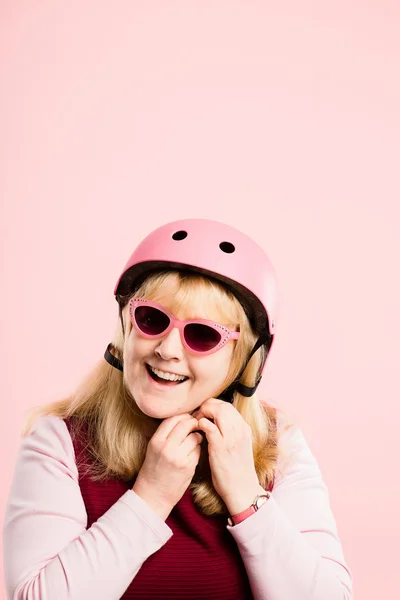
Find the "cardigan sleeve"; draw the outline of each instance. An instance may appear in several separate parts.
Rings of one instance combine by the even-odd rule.
[[[130,489],[100,518],[87,530],[87,516],[79,485],[73,445],[67,426],[61,418],[53,416],[40,416],[20,445],[8,499],[3,527],[4,570],[7,600],[75,600],[94,597],[98,600],[116,600],[120,598],[146,559],[164,545],[172,535],[171,528],[138,496]]]
[[[353,600],[352,574],[345,561],[335,519],[330,506],[328,489],[322,477],[319,466],[298,426],[292,426],[283,432],[278,443],[285,453],[284,461],[278,462],[279,469],[270,499],[255,513],[237,525],[227,527],[237,544],[248,575],[253,594],[255,600]]]

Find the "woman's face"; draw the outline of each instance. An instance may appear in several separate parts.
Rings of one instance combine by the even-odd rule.
[[[154,340],[143,338],[133,326],[125,343],[124,358],[124,368],[125,382],[136,403],[142,412],[153,418],[162,419],[186,412],[191,413],[220,389],[227,375],[235,342],[229,342],[221,349],[207,356],[201,356],[190,354],[182,344],[179,330],[174,328],[165,336]],[[187,306],[178,313],[172,310],[172,303],[177,283],[168,279],[162,287],[162,292],[157,298],[157,302],[179,319],[204,318],[229,326],[229,324],[221,322],[217,307],[206,314],[200,303]],[[165,384],[154,381],[148,371],[148,366],[173,374],[186,376],[189,378],[181,383]]]

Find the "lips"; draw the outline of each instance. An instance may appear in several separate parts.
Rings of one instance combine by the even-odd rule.
[[[180,377],[184,377],[189,378],[185,374],[173,372],[172,371],[170,372],[155,366],[154,365],[146,364],[146,366],[160,371],[166,373],[179,376]]]
[[[189,380],[187,379],[180,381],[165,380],[161,378],[160,378],[151,370],[150,365],[146,364],[146,369],[151,379],[158,384],[164,386],[168,387],[169,386],[175,386],[180,385]]]

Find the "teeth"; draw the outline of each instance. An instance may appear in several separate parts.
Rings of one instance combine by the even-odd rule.
[[[159,377],[166,380],[175,381],[182,381],[187,378],[184,376],[179,376],[171,373],[167,373],[154,368],[149,365],[151,371],[153,372]]]

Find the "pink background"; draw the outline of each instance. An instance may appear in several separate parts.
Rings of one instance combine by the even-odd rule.
[[[319,463],[329,490],[346,558],[354,576],[355,597],[365,600],[396,598],[399,587],[400,491],[398,459],[400,308],[399,266],[400,8],[395,0],[308,2],[232,1],[64,2],[3,0],[0,7],[1,69],[0,129],[1,133],[1,404],[1,518],[4,512],[25,413],[31,406],[55,400],[68,393],[103,354],[118,317],[112,288],[134,245],[151,229],[167,221],[184,217],[214,218],[240,227],[263,245],[279,273],[282,301],[278,332],[261,388],[262,394],[297,419]]]

